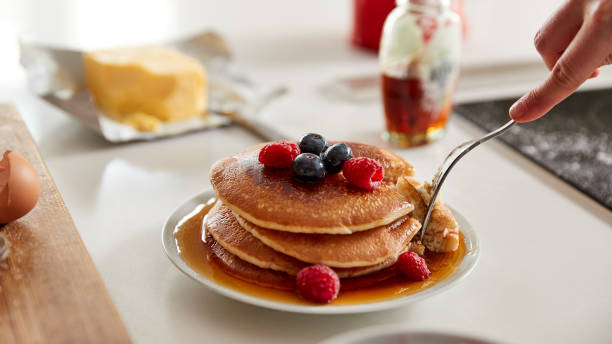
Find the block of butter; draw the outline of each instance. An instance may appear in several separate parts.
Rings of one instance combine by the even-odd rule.
[[[176,121],[204,115],[207,103],[206,92],[207,82],[204,68],[198,61],[179,52],[161,46],[140,46],[119,48],[83,53],[85,78],[86,84],[95,103],[111,117],[140,131],[155,131],[162,122]]]

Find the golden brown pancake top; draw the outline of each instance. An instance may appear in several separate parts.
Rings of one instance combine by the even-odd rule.
[[[212,167],[210,173],[210,180],[219,197],[229,208],[249,221],[262,227],[291,232],[308,233],[349,234],[387,224],[411,212],[413,208],[412,203],[396,191],[395,184],[398,178],[404,173],[411,175],[413,171],[412,166],[393,153],[378,147],[357,143],[348,143],[356,156],[368,157],[376,160],[383,165],[385,172],[384,184],[373,191],[366,191],[348,183],[341,173],[326,176],[321,182],[307,184],[296,181],[290,168],[278,169],[263,166],[258,160],[258,154],[263,145],[253,147],[243,152],[216,162]]]
[[[267,246],[240,225],[234,216],[233,212],[226,207],[219,201],[209,212],[204,222],[204,227],[205,231],[213,236],[219,245],[223,246],[226,250],[237,256],[241,259],[261,268],[274,270],[284,272],[290,275],[295,276],[303,268],[311,264],[309,264],[298,260],[275,250]],[[391,256],[377,265],[346,268],[333,268],[339,277],[343,278],[359,276],[381,270],[394,264],[396,260],[396,256]],[[340,241],[347,236],[340,236]]]

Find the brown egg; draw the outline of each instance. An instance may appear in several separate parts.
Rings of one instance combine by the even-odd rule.
[[[9,150],[4,153],[0,165],[0,224],[11,222],[27,214],[36,204],[40,195],[41,187],[40,181],[37,173],[33,166],[24,158],[17,153]]]

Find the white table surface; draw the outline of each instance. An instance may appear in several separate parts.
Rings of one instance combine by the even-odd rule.
[[[445,184],[444,199],[469,219],[480,236],[482,251],[480,262],[471,276],[448,292],[409,306],[390,311],[359,315],[321,316],[282,313],[242,304],[215,294],[177,271],[161,251],[160,228],[170,211],[188,197],[209,187],[208,170],[214,161],[257,143],[258,139],[237,126],[164,140],[118,145],[109,144],[66,115],[29,94],[16,60],[15,34],[25,32],[46,41],[72,45],[93,46],[175,37],[212,26],[227,35],[240,65],[262,83],[288,85],[291,93],[266,108],[261,116],[292,137],[314,130],[328,137],[384,145],[378,136],[383,126],[380,101],[347,102],[326,97],[319,88],[335,78],[376,73],[376,56],[352,49],[347,42],[350,13],[348,1],[265,1],[249,2],[146,1],[150,12],[134,23],[135,13],[145,5],[141,2],[109,1],[96,5],[85,2],[9,2],[1,7],[11,9],[0,14],[1,71],[0,100],[15,102],[26,121],[91,254],[135,343],[265,342],[270,343],[312,343],[345,331],[380,324],[405,324],[412,327],[455,329],[502,338],[513,343],[608,343],[612,341],[612,213],[500,143],[492,141],[465,157]],[[537,62],[531,45],[532,35],[555,3],[549,0],[536,7],[532,2],[492,2],[467,0],[468,16],[472,17],[472,33],[466,44],[466,69]],[[483,133],[457,115],[451,118],[447,134],[441,141],[421,148],[395,151],[415,165],[420,179],[429,178],[451,147]],[[529,79],[508,86],[507,94],[519,94],[538,81]],[[463,84],[457,96],[476,100],[480,92]],[[501,87],[493,74],[481,90]],[[524,25],[508,28],[524,9]]]

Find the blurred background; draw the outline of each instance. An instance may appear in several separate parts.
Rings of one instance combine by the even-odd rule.
[[[64,0],[48,1],[22,0],[2,0],[0,18],[0,72],[2,76],[0,87],[0,99],[16,99],[24,88],[23,73],[18,66],[17,36],[58,46],[86,49],[150,42],[161,42],[182,37],[206,29],[213,29],[226,37],[239,63],[247,68],[259,79],[280,83],[288,83],[299,78],[299,85],[310,86],[335,76],[366,75],[377,71],[376,55],[349,46],[353,12],[351,0],[326,1],[322,0],[302,1],[265,0],[252,2],[234,0],[220,1],[209,0],[93,1]],[[458,100],[498,96],[499,93],[518,94],[540,78],[545,72],[532,43],[535,32],[558,4],[557,0],[497,2],[481,0],[464,0],[463,7],[469,29],[463,52],[463,74]],[[320,73],[312,75],[287,74],[287,70],[293,70],[310,61],[325,61]],[[497,85],[496,90],[487,89],[491,85]]]

